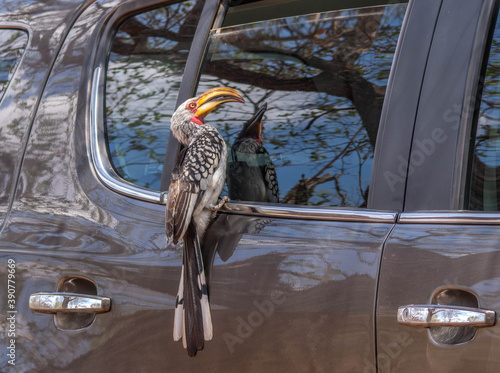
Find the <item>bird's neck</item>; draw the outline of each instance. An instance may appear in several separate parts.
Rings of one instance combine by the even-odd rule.
[[[172,132],[175,137],[179,140],[179,142],[185,145],[189,145],[194,138],[198,136],[205,131],[209,131],[214,128],[208,124],[199,125],[190,121],[191,122],[185,122],[179,125],[173,123],[171,127]]]
[[[240,134],[237,139],[237,140],[242,141],[246,139],[251,139],[261,144],[262,144],[262,139],[258,136],[247,135],[246,133],[244,134]]]

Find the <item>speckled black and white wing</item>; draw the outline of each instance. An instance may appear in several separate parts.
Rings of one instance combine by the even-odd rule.
[[[188,227],[180,226],[175,220],[175,211],[182,184],[183,184],[180,179],[180,172],[187,149],[186,147],[178,153],[171,176],[170,184],[167,195],[165,225],[168,244],[172,243],[177,244],[182,236],[178,234],[185,231]],[[186,224],[185,219],[182,224]]]
[[[184,235],[195,210],[207,206],[199,206],[204,200],[205,193],[212,193],[214,173],[221,164],[221,156],[226,147],[223,139],[215,129],[209,125],[205,125],[201,131],[194,137],[189,146],[179,153],[173,173],[171,182],[167,196],[166,225],[167,237],[176,244]]]
[[[268,152],[262,144],[251,138],[244,138],[236,141],[232,146],[230,158],[228,162],[228,177],[227,177],[229,196],[231,199],[249,201],[279,203],[279,190],[278,181],[275,168]]]
[[[270,156],[268,152],[265,147],[260,144],[257,150],[258,157],[261,159],[260,166],[266,188],[266,194],[265,201],[269,202],[278,203],[279,201],[279,188],[277,176],[275,168]]]

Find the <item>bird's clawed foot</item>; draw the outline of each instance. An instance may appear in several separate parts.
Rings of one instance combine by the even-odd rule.
[[[216,213],[223,207],[225,203],[229,200],[227,196],[225,196],[221,198],[216,205],[212,205],[208,206],[208,208],[211,212],[212,210],[212,218],[214,218],[216,217]]]

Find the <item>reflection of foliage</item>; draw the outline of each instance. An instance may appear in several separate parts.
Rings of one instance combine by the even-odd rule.
[[[246,97],[246,106],[228,105],[211,115],[209,121],[216,124],[229,144],[244,122],[265,101],[269,103],[266,119],[265,144],[277,168],[282,200],[289,203],[325,205],[362,206],[366,204],[373,152],[389,72],[406,5],[395,4],[388,6],[331,12],[279,19],[221,29],[212,35],[208,59],[204,65],[199,91],[225,84],[240,90]],[[107,99],[107,114],[108,136],[114,165],[123,177],[148,187],[158,189],[167,136],[168,119],[173,111],[182,72],[201,7],[200,2],[186,2],[141,14],[124,22],[116,34],[108,68]]]
[[[175,104],[185,63],[203,2],[188,1],[140,14],[125,21],[120,27],[114,39],[108,65],[106,95],[107,134],[113,163],[119,174],[128,180],[153,189],[159,189],[162,167],[168,136],[169,119],[175,108]]]
[[[490,53],[483,83],[484,85],[481,100],[477,100],[480,106],[474,152],[472,165],[471,188],[471,192],[469,204],[469,208],[473,210],[483,210],[500,211],[500,176],[500,160],[498,155],[500,148],[500,20],[497,24],[491,43]]]
[[[219,128],[228,140],[238,131],[238,122],[248,116],[264,101],[269,103],[266,119],[266,146],[274,158],[281,190],[286,194],[280,198],[285,203],[324,205],[366,206],[373,153],[388,76],[406,5],[389,6],[309,15],[226,28],[214,33],[211,40],[210,62],[206,63],[199,91],[218,85],[229,85],[243,91],[250,108],[247,112],[220,113],[216,115]]]
[[[500,28],[498,25],[492,40],[490,54],[484,80],[484,86],[483,93],[481,98],[480,115],[478,131],[476,138],[476,153],[486,161],[488,157],[487,150],[496,139],[500,139],[499,134],[500,128],[499,124],[500,118]]]

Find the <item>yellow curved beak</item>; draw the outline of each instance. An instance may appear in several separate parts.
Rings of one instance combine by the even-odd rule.
[[[222,104],[226,102],[238,102],[243,103],[245,102],[243,98],[240,93],[235,90],[231,88],[223,87],[218,87],[209,90],[198,96],[197,103],[198,108],[196,111],[195,115],[201,118],[203,118],[217,107]]]

